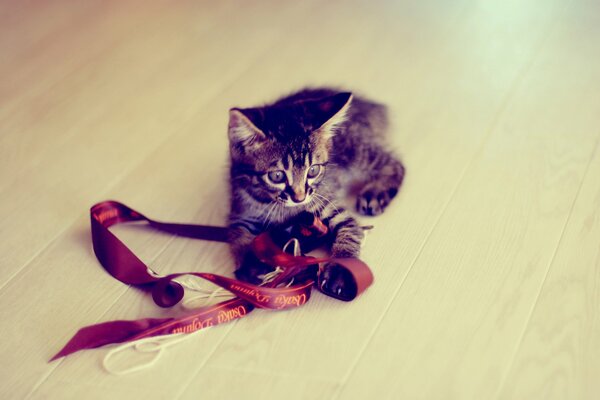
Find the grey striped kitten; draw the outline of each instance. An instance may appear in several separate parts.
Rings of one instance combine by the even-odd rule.
[[[230,243],[237,264],[236,277],[254,283],[260,282],[260,276],[273,269],[256,261],[249,251],[249,246],[255,235],[269,228],[284,224],[302,211],[308,211],[320,217],[332,233],[331,253],[335,257],[355,257],[359,255],[363,231],[351,214],[340,203],[349,194],[356,197],[356,209],[360,214],[373,215],[381,214],[397,193],[404,177],[404,167],[395,155],[386,149],[383,138],[387,127],[386,107],[382,104],[327,88],[303,90],[261,107],[230,110],[229,131],[231,166],[231,209],[229,217]],[[341,293],[344,281],[325,267],[323,283],[330,292]]]

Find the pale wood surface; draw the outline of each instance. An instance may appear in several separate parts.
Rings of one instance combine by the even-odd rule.
[[[600,4],[594,0],[424,1],[155,1],[62,1],[0,2],[0,361],[0,398],[143,398],[150,399],[233,398],[588,399],[600,397],[600,38]],[[226,214],[227,144],[225,131],[228,107],[260,104],[304,85],[332,84],[370,95],[388,104],[393,122],[390,145],[400,153],[409,171],[402,192],[382,217],[364,220],[375,225],[361,256],[373,268],[377,283],[353,303],[342,303],[318,294],[302,309],[279,313],[257,312],[240,321],[212,329],[172,348],[150,369],[127,376],[110,376],[100,366],[107,349],[83,352],[52,363],[46,362],[79,327],[101,321],[167,315],[139,292],[108,278],[98,265],[90,246],[87,209],[96,201],[114,197],[158,219],[223,224]],[[225,245],[199,242],[121,226],[116,230],[138,254],[160,272],[199,270],[231,274],[232,266]]]

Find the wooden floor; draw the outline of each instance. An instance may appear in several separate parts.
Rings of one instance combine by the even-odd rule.
[[[600,399],[600,10],[598,0],[314,1],[5,1],[0,4],[0,398],[6,399],[234,399]],[[223,224],[227,211],[227,110],[232,106],[254,106],[304,85],[336,84],[388,103],[393,121],[391,143],[403,158],[408,172],[402,191],[383,216],[361,220],[375,225],[361,256],[373,269],[376,283],[358,300],[346,304],[316,293],[306,307],[286,312],[257,311],[240,321],[211,329],[169,349],[152,368],[125,376],[110,375],[101,367],[107,348],[79,353],[51,363],[47,362],[79,327],[103,321],[165,315],[148,297],[111,279],[100,267],[90,247],[88,208],[96,201],[115,198],[157,219]],[[233,266],[225,246],[130,229],[118,229],[125,241],[157,271],[213,271],[231,275]],[[139,355],[131,354],[121,362],[140,362]]]

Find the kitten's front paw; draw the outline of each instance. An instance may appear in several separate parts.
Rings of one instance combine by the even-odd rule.
[[[319,281],[320,288],[322,292],[336,298],[347,301],[352,299],[356,294],[357,289],[354,281],[348,271],[335,264],[327,264],[321,273]]]
[[[357,212],[363,215],[368,215],[373,216],[381,214],[398,192],[398,188],[390,188],[377,182],[366,185],[358,196],[356,206]]]

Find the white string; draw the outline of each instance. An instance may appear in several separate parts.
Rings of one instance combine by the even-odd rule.
[[[151,337],[125,343],[109,351],[102,360],[103,367],[108,373],[119,376],[125,375],[150,368],[158,361],[165,349],[190,338],[196,335],[200,332],[204,332],[207,328],[204,328],[188,334],[178,333]],[[154,353],[154,356],[146,362],[139,363],[130,367],[118,367],[109,363],[110,359],[117,354],[130,349],[140,353]]]
[[[301,255],[300,243],[298,239],[294,238],[291,238],[283,247],[283,252],[287,252],[287,249],[291,246],[293,246],[293,255],[297,257]]]
[[[185,280],[180,278],[178,281],[184,287],[192,291],[201,293],[197,295],[183,300],[181,306],[186,309],[193,309],[207,306],[214,298],[231,298],[235,297],[232,293],[220,287],[212,290],[205,287],[199,284],[197,279],[189,279],[194,277],[189,277]]]
[[[162,355],[165,349],[188,339],[207,329],[203,328],[190,333],[179,333],[156,336],[141,339],[131,342],[127,342],[110,350],[104,357],[102,361],[102,366],[108,373],[119,376],[141,371],[150,368],[155,365]],[[199,284],[197,279],[192,276],[185,276],[176,280],[177,282],[187,289],[201,294],[183,300],[181,306],[187,309],[191,309],[206,306],[212,299],[228,297],[231,298],[236,297],[232,293],[222,288],[211,290]],[[119,367],[108,362],[114,357],[114,355],[130,350],[140,353],[155,353],[150,360],[128,367]],[[273,281],[284,270],[278,265],[275,270],[262,276],[261,286]],[[284,252],[289,246],[293,246],[293,255],[297,256],[301,254],[300,245],[298,240],[294,238],[287,242],[283,248]],[[285,286],[288,287],[295,281],[293,279]]]
[[[283,270],[278,266],[277,265],[276,269],[268,273],[261,275],[257,277],[263,280],[262,281],[259,285],[259,286],[263,286],[268,283],[272,282]]]
[[[195,336],[199,332],[206,330],[205,328],[187,334],[181,333],[169,334],[140,339],[132,342],[128,342],[112,349],[105,355],[102,361],[103,367],[108,373],[119,376],[141,371],[150,368],[155,365],[162,355],[164,350],[169,347]],[[187,309],[191,309],[206,306],[212,299],[226,297],[233,298],[234,295],[222,288],[211,290],[202,286],[190,276],[186,276],[177,280],[185,288],[200,294],[184,300],[180,305]],[[117,354],[127,351],[130,350],[140,353],[154,353],[151,359],[145,362],[141,362],[130,367],[119,367],[110,363],[110,360]]]
[[[280,266],[276,266],[275,270],[265,274],[257,276],[263,281],[258,286],[263,286],[268,283],[272,282],[279,274],[283,272],[283,270]],[[287,252],[288,247],[293,246],[293,256],[300,256],[301,252],[300,243],[298,239],[292,238],[284,245],[282,251]],[[284,287],[290,287],[294,281],[293,277]]]

